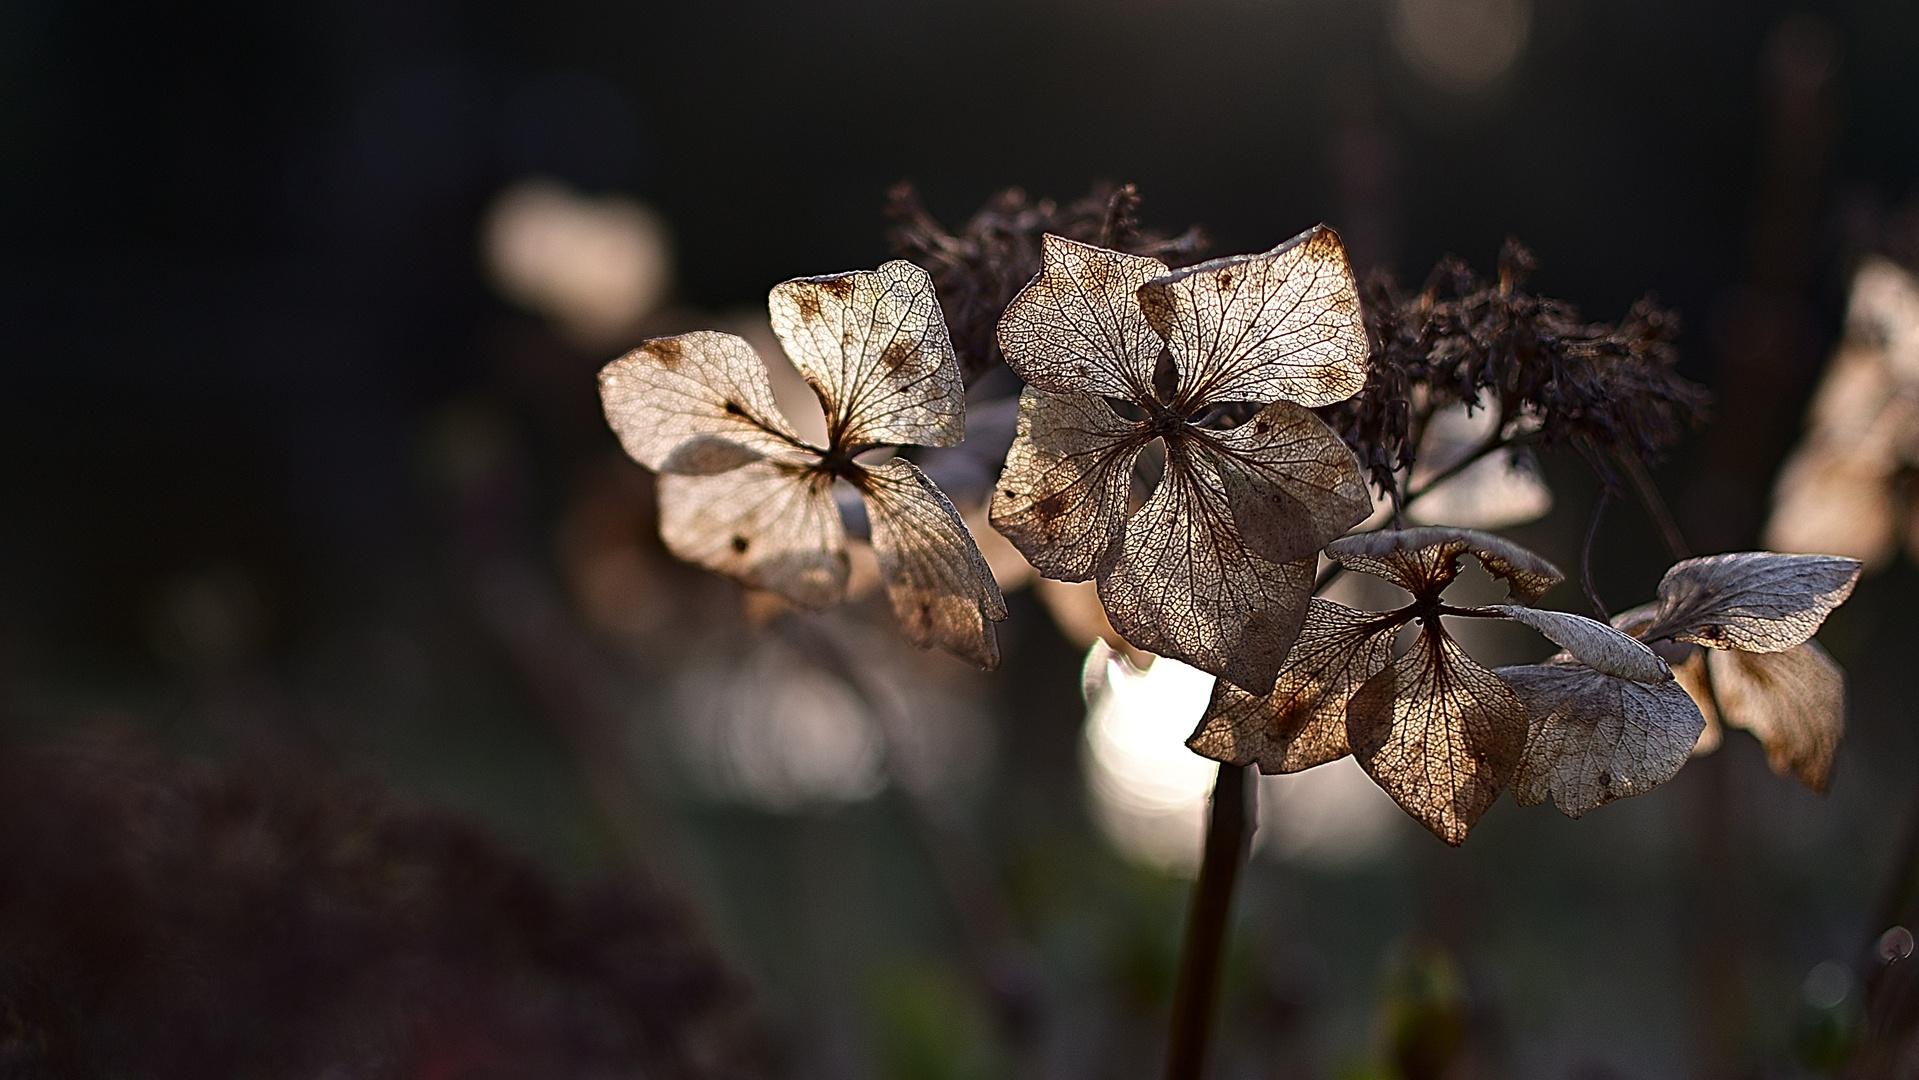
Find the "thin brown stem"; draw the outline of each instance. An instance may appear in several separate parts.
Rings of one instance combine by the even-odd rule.
[[[1622,450],[1616,456],[1632,483],[1642,503],[1658,529],[1671,557],[1676,561],[1690,558],[1690,550],[1667,504],[1649,474],[1644,463],[1637,454],[1629,450]]]
[[[1481,460],[1499,451],[1512,447],[1524,445],[1538,441],[1538,433],[1531,432],[1506,438],[1496,436],[1432,477],[1415,491],[1407,491],[1406,500],[1409,504],[1432,491],[1441,484],[1455,477]]]
[[[1203,1074],[1216,1003],[1224,943],[1235,882],[1250,842],[1252,789],[1247,777],[1252,767],[1221,764],[1215,782],[1203,859],[1194,893],[1173,1000],[1165,1080],[1200,1080]]]
[[[1610,616],[1606,607],[1597,594],[1591,571],[1591,557],[1601,521],[1612,495],[1611,489],[1602,487],[1593,512],[1581,554],[1581,572],[1583,588],[1597,618],[1603,622],[1610,622]]]

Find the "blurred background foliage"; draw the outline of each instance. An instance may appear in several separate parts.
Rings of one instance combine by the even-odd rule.
[[[13,0],[0,7],[0,710],[22,801],[73,815],[10,815],[0,985],[16,1013],[0,1061],[48,1065],[50,1031],[99,1047],[176,1040],[131,1075],[437,1075],[605,1075],[611,1067],[910,1080],[1142,1077],[1157,1071],[1186,893],[1179,850],[1192,787],[1101,794],[1132,739],[1111,722],[1083,738],[1082,654],[1030,591],[1012,594],[1002,670],[985,676],[895,644],[872,601],[841,616],[784,620],[663,554],[652,531],[650,478],[623,458],[599,417],[593,372],[644,335],[730,328],[770,348],[762,298],[776,280],[874,265],[886,257],[884,192],[906,178],[950,227],[1007,184],[1066,200],[1104,179],[1140,184],[1146,224],[1171,232],[1202,222],[1219,254],[1262,249],[1320,219],[1342,230],[1356,262],[1415,284],[1449,251],[1487,271],[1509,233],[1541,256],[1533,287],[1611,320],[1649,289],[1686,316],[1684,371],[1716,389],[1718,419],[1659,474],[1695,549],[1751,548],[1863,253],[1919,251],[1899,208],[1919,178],[1919,7],[1893,0],[1792,4],[1727,0],[930,0],[696,4],[596,0],[246,4]],[[1237,905],[1216,1070],[1240,1077],[1777,1077],[1835,1070],[1861,1038],[1872,943],[1913,901],[1894,881],[1919,782],[1910,680],[1919,574],[1904,560],[1865,582],[1820,638],[1851,675],[1852,722],[1827,798],[1775,777],[1743,734],[1663,788],[1576,821],[1501,804],[1457,853],[1420,832],[1342,765],[1263,785],[1263,838]],[[399,866],[505,865],[586,912],[603,889],[628,897],[596,934],[645,923],[648,964],[730,967],[743,992],[630,994],[542,946],[574,915],[495,934],[394,936],[333,926],[272,971],[285,980],[372,954],[495,973],[503,1001],[567,985],[632,1026],[674,1000],[752,1029],[753,1055],[570,1033],[449,1057],[433,1023],[388,1033],[359,1073],[214,1053],[236,1026],[294,1023],[319,1005],[235,994],[151,1029],[124,1019],[254,962],[207,946],[178,970],[112,950],[30,957],[65,889],[122,897],[123,917],[163,954],[261,901],[187,871],[132,888],[62,867],[179,827],[132,790],[212,800],[221,783],[260,786],[180,859],[227,859],[221,836],[335,837],[300,808],[342,785],[466,841],[405,846]],[[1665,561],[1650,522],[1629,507],[1606,519],[1593,573],[1614,611],[1649,599]],[[1572,567],[1594,491],[1575,461],[1546,460],[1559,512],[1512,534]],[[461,1008],[446,976],[405,982],[393,1009]],[[31,988],[42,969],[128,989],[119,998]],[[124,803],[68,844],[27,843],[61,822]],[[1178,746],[1176,693],[1133,715]],[[323,911],[334,886],[265,860]],[[22,1022],[28,999],[69,1010]],[[1174,837],[1128,841],[1129,819]]]

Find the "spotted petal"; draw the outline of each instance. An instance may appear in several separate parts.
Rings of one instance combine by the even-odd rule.
[[[1027,384],[1055,393],[1083,393],[1117,397],[1143,403],[1151,398],[1155,364],[1165,344],[1147,323],[1137,298],[1139,287],[1168,269],[1159,260],[1112,251],[1049,234],[1044,236],[1041,272],[1008,304],[998,327],[999,342],[1008,364]]]
[[[1143,443],[1137,423],[1123,419],[1101,397],[1089,394],[1055,394],[1029,386],[1021,396],[1017,435],[1005,461],[991,505],[990,521],[1043,575],[1063,581],[1090,580],[1117,556],[1117,542],[1123,530],[1133,467]]]
[[[606,418],[630,456],[652,470],[698,474],[724,471],[758,457],[794,451],[800,442],[778,409],[763,363],[744,339],[720,332],[701,331],[651,340],[604,367],[598,376]]]
[[[768,300],[774,329],[791,360],[813,387],[827,413],[830,434],[838,447],[863,444],[951,446],[964,440],[963,382],[930,276],[923,269],[900,259],[873,270],[791,280],[774,287]]]
[[[1231,765],[1259,764],[1263,773],[1295,772],[1343,757],[1350,752],[1346,727],[1346,704],[1354,691],[1391,661],[1392,644],[1400,621],[1314,597],[1299,636],[1289,652],[1270,695],[1256,696],[1223,679],[1217,681],[1206,714],[1186,745],[1203,756]]]
[[[676,556],[730,576],[749,586],[775,592],[803,608],[821,609],[843,599],[848,572],[844,527],[831,492],[831,477],[764,460],[709,476],[662,475],[658,481],[662,540]]]
[[[1441,627],[1426,627],[1407,653],[1364,683],[1347,705],[1348,736],[1357,761],[1401,807],[1450,845],[1459,845],[1513,775],[1522,755],[1528,725],[1525,706],[1502,680],[1469,658]]]
[[[1210,261],[1160,277],[1139,289],[1139,303],[1149,324],[1166,340],[1178,370],[1179,400],[1191,409],[1218,401],[1293,402],[1311,409],[1344,400],[1361,389],[1367,372],[1368,346],[1355,283],[1341,241],[1332,230],[1319,225],[1265,253]]]

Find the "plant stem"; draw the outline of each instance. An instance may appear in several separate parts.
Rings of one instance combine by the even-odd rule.
[[[1675,561],[1690,558],[1690,551],[1669,508],[1649,474],[1644,463],[1637,454],[1629,450],[1621,450],[1616,455],[1634,486],[1643,504],[1659,530],[1671,556]]]
[[[1610,622],[1610,615],[1597,593],[1591,573],[1591,555],[1602,519],[1612,494],[1610,488],[1602,487],[1592,514],[1581,555],[1581,574],[1583,588],[1597,618],[1603,622]]]
[[[1220,765],[1216,778],[1202,863],[1195,888],[1173,1000],[1165,1080],[1201,1080],[1217,997],[1224,941],[1235,882],[1251,836],[1252,789],[1247,779],[1252,766]]]

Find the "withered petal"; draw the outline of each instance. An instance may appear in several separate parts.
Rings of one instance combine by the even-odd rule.
[[[1292,402],[1311,408],[1340,402],[1358,391],[1365,382],[1369,349],[1352,272],[1337,233],[1318,225],[1265,253],[1209,261],[1159,277],[1138,289],[1138,301],[1148,323],[1164,338],[1178,368],[1179,400],[1192,408],[1219,401]]]
[[[1813,791],[1823,793],[1829,781],[1832,763],[1845,728],[1846,682],[1844,672],[1815,641],[1809,640],[1784,651],[1765,653],[1708,649],[1706,661],[1722,722],[1751,731],[1764,746],[1770,766],[1780,775],[1791,772]]]
[[[1441,627],[1427,626],[1409,651],[1363,684],[1347,703],[1348,738],[1357,761],[1399,805],[1448,844],[1458,846],[1512,777],[1522,756],[1528,728],[1526,707],[1503,681],[1468,657]]]
[[[1669,638],[1715,648],[1766,654],[1788,650],[1809,639],[1832,610],[1849,597],[1860,573],[1860,561],[1836,556],[1748,552],[1689,559],[1676,564],[1665,574],[1658,589],[1658,606],[1650,621],[1634,635],[1647,640]]]
[[[711,473],[720,459],[734,458],[733,467],[757,457],[793,451],[801,444],[776,404],[764,365],[747,341],[734,335],[709,331],[700,331],[650,340],[604,367],[598,375],[605,416],[628,454],[651,470]],[[675,453],[696,439],[700,444],[675,461]]]
[[[1198,433],[1193,442],[1211,455],[1216,472],[1222,477],[1240,536],[1248,546],[1271,561],[1284,562],[1316,555],[1326,543],[1340,536],[1372,512],[1372,502],[1357,459],[1343,441],[1313,413],[1289,402],[1270,404],[1245,423],[1224,431]]]
[[[1418,596],[1435,597],[1457,578],[1459,558],[1469,553],[1475,556],[1490,575],[1507,580],[1511,599],[1527,606],[1564,579],[1562,573],[1546,559],[1502,537],[1477,530],[1432,526],[1389,530],[1344,537],[1327,545],[1326,553],[1346,568],[1379,576]]]
[[[1533,629],[1565,649],[1582,664],[1599,672],[1643,683],[1663,683],[1674,678],[1670,666],[1645,644],[1606,624],[1580,615],[1517,605],[1494,605],[1489,608]]]
[[[1168,269],[1160,260],[1113,251],[1048,234],[1043,237],[1042,270],[1007,306],[998,325],[998,342],[1009,366],[1029,385],[1058,394],[1081,393],[1125,398],[1143,403],[1151,399],[1154,366],[1165,344],[1146,322],[1137,297],[1139,287]]]
[[[1511,788],[1519,805],[1537,805],[1550,794],[1561,812],[1574,819],[1606,802],[1643,793],[1673,778],[1689,759],[1706,723],[1685,688],[1675,681],[1652,684],[1609,675],[1577,663],[1552,663],[1502,668],[1495,671],[1526,705],[1530,726],[1526,748]]]
[[[872,529],[872,538],[884,586],[906,638],[922,648],[940,646],[989,670],[997,666],[999,656],[994,623],[1005,618],[1008,611],[991,571],[954,506],[912,462],[897,457],[865,470],[861,485]]]
[[[930,275],[910,262],[894,260],[874,270],[790,280],[774,287],[768,300],[773,327],[789,357],[820,396],[836,446],[848,447],[862,444],[952,446],[964,439],[964,385]]]
[[[1305,619],[1316,564],[1311,557],[1291,562],[1272,562],[1249,548],[1240,536],[1223,482],[1209,458],[1169,443],[1166,469],[1154,494],[1126,524],[1115,563],[1098,577],[1099,593],[1115,629],[1134,646],[1159,655],[1170,656],[1259,694],[1271,691],[1277,671]]]
[[[1017,435],[1005,461],[991,504],[990,521],[1043,575],[1063,581],[1087,581],[1117,557],[1117,542],[1124,528],[1130,481],[1142,441],[1136,437],[1137,424],[1119,417],[1102,397],[1089,394],[1056,394],[1028,386],[1021,396]]]
[[[831,477],[768,461],[760,461],[729,471],[707,476],[660,475],[658,482],[661,539],[677,557],[727,575],[747,585],[776,593],[804,608],[820,609],[843,600],[848,572],[844,527],[831,491]]]
[[[1343,757],[1350,752],[1346,728],[1346,703],[1358,687],[1390,663],[1393,640],[1400,623],[1395,619],[1357,610],[1323,599],[1313,598],[1303,627],[1287,656],[1270,695],[1256,696],[1223,679],[1217,681],[1206,714],[1186,745],[1203,756],[1234,766],[1257,762],[1265,773],[1295,772]]]

